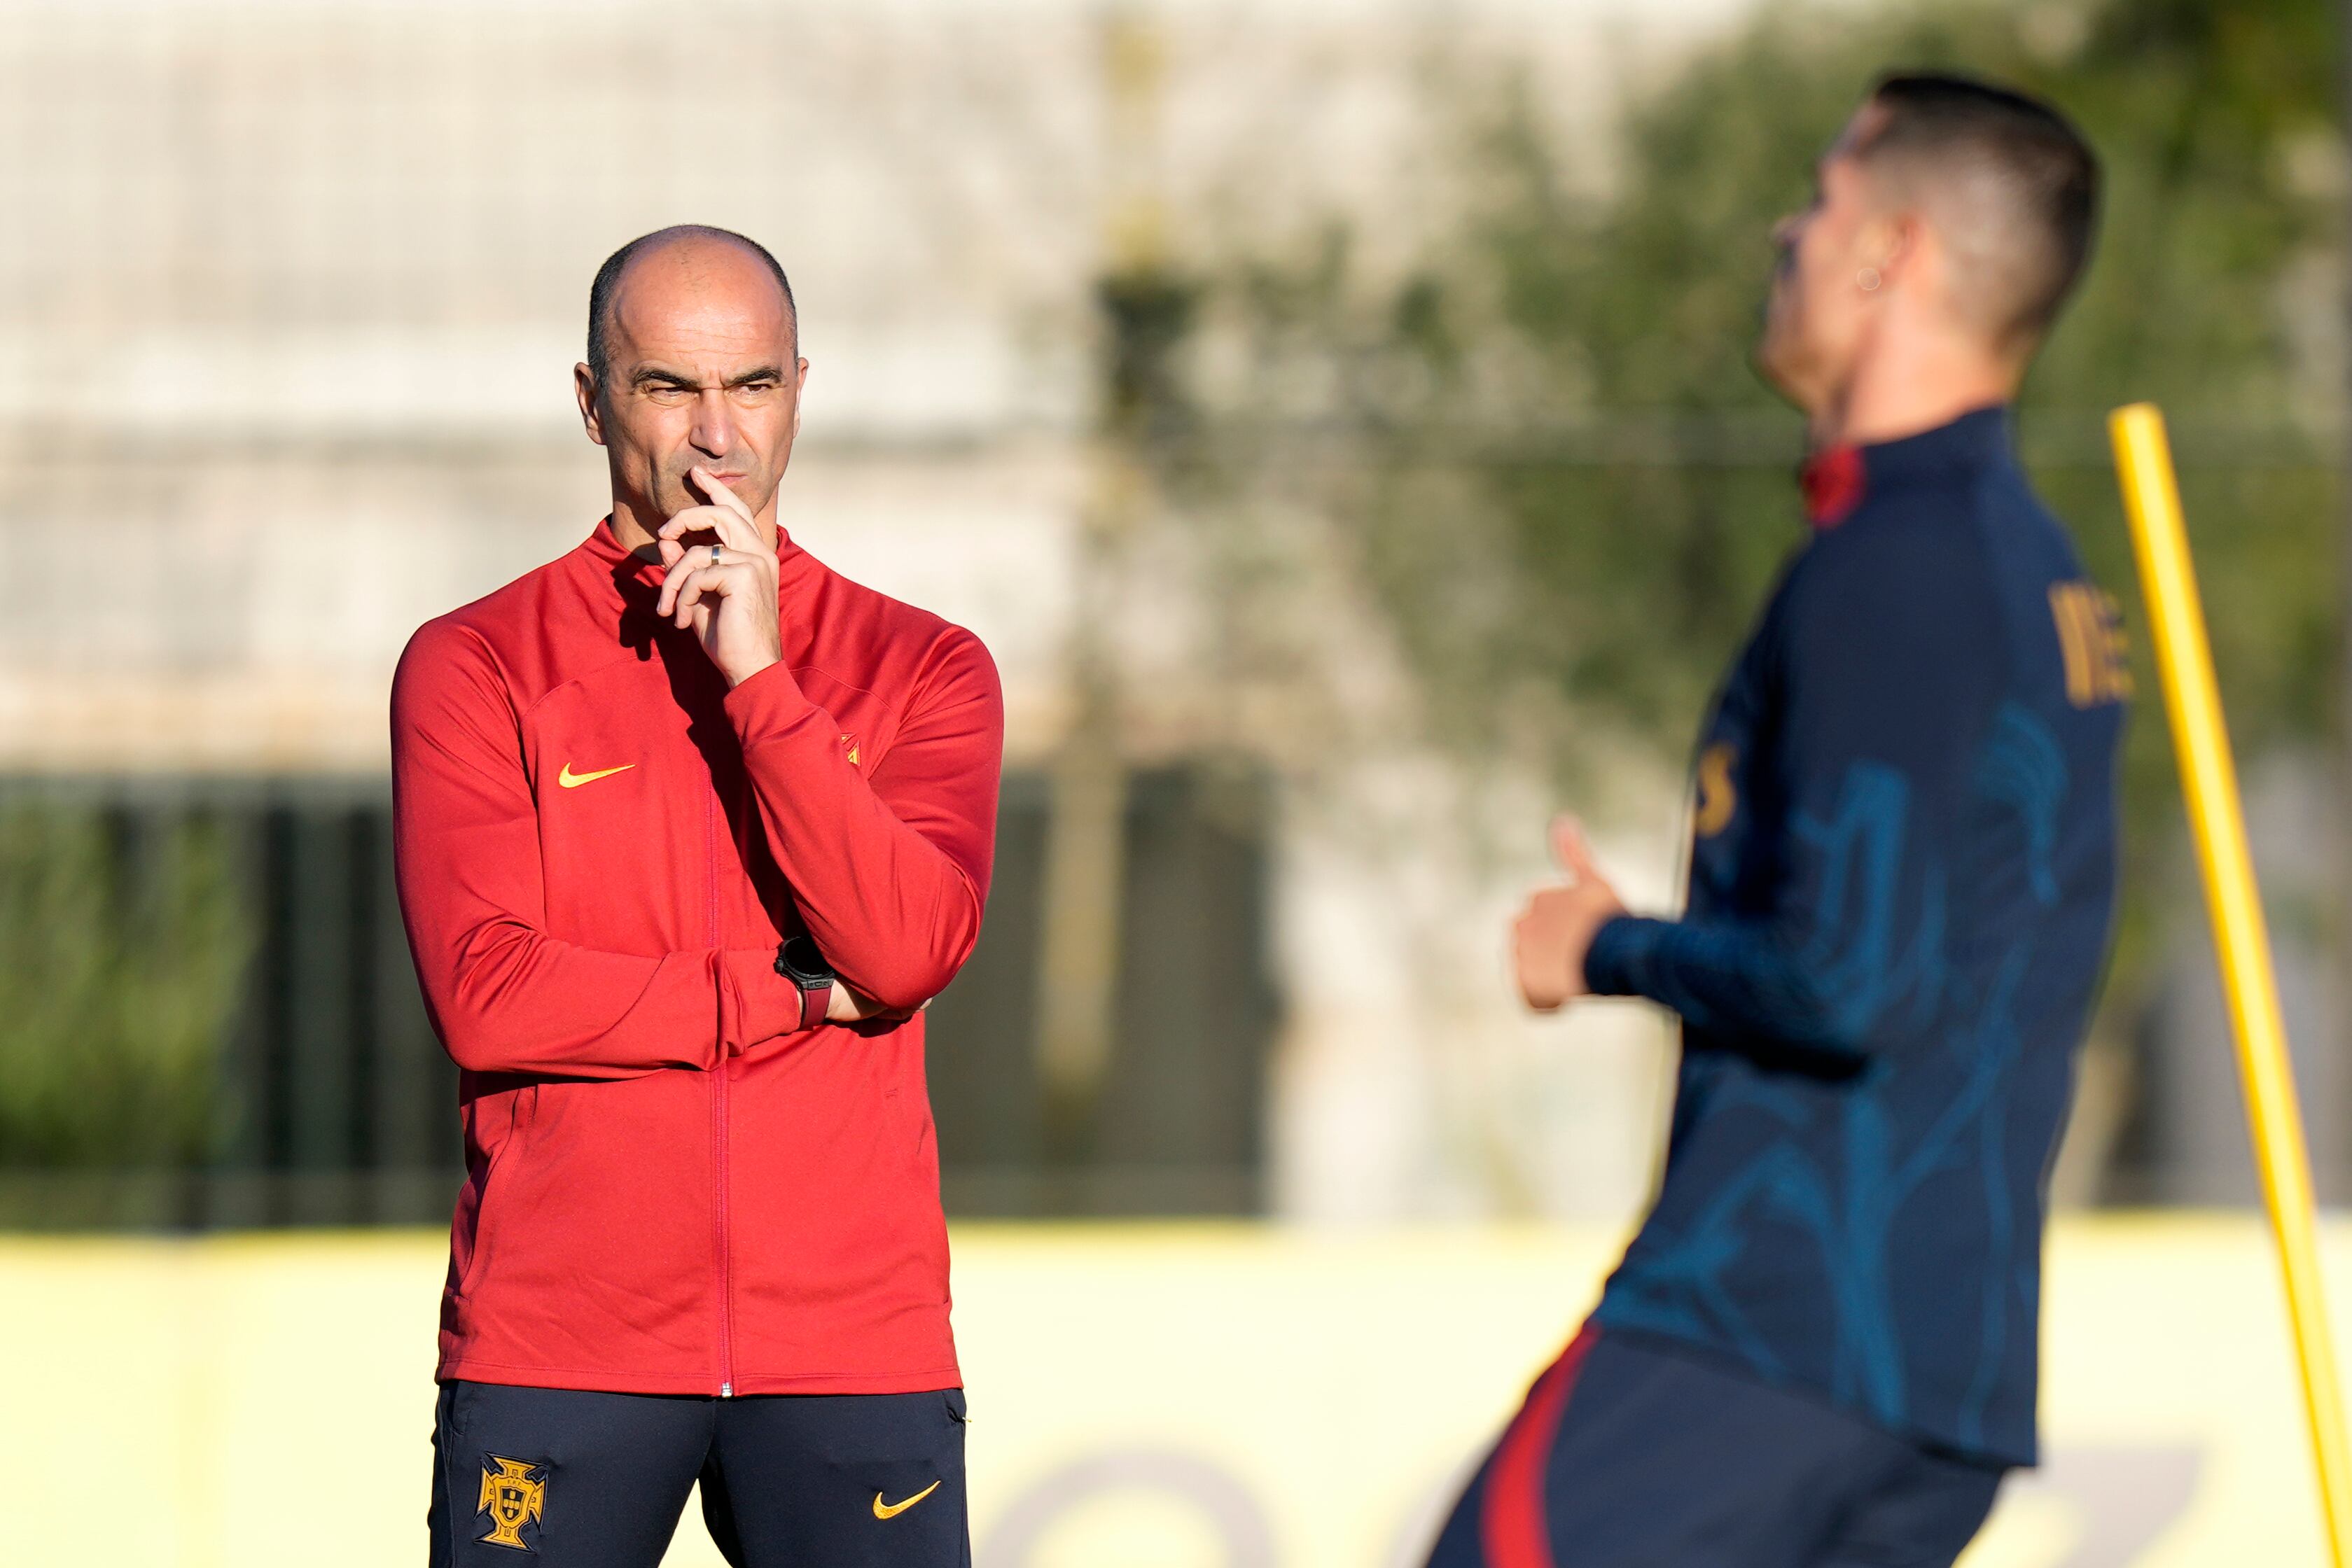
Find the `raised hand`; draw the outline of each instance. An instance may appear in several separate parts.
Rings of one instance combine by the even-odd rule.
[[[732,687],[782,658],[778,602],[778,555],[762,534],[749,506],[699,464],[688,471],[688,479],[709,499],[709,504],[684,509],[663,524],[656,538],[666,573],[656,612],[682,629],[690,629]],[[698,533],[715,536],[716,543],[687,545],[685,537]]]
[[[1552,848],[1565,875],[1562,883],[1537,890],[1512,927],[1517,983],[1527,1005],[1538,1011],[1552,1011],[1589,991],[1583,966],[1594,935],[1608,920],[1626,912],[1621,899],[1595,864],[1578,820],[1564,814],[1551,823]]]

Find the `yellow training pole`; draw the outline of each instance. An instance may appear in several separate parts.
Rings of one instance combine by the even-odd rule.
[[[2343,1408],[2318,1266],[2311,1177],[2263,917],[2247,844],[2232,757],[2229,746],[2163,419],[2157,407],[2143,402],[2115,411],[2110,425],[2163,687],[2231,1019],[2258,1167],[2279,1250],[2300,1364],[2333,1563],[2344,1568],[2352,1517],[2352,1468],[2347,1467]]]

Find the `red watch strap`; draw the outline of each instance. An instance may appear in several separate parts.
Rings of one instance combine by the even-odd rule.
[[[833,985],[829,983],[816,988],[804,988],[801,989],[801,1011],[799,1028],[803,1030],[814,1028],[824,1021],[828,1011]]]

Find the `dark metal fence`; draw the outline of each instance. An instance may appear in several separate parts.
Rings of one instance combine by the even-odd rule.
[[[173,824],[201,819],[224,834],[254,939],[214,1065],[216,1130],[203,1158],[159,1165],[134,1146],[64,1169],[0,1163],[0,1225],[193,1228],[443,1222],[461,1176],[455,1071],[433,1035],[415,982],[392,882],[388,789],[381,779],[16,779],[0,784],[0,803],[105,814],[120,859],[132,861]],[[1140,773],[1130,790],[1117,1045],[1085,1138],[1048,1140],[1034,1050],[1047,789],[1034,776],[1007,779],[989,914],[978,952],[928,1019],[931,1088],[950,1211],[975,1215],[1250,1212],[1260,1207],[1265,1066],[1276,1010],[1265,965],[1267,793],[1261,777],[1201,765]]]

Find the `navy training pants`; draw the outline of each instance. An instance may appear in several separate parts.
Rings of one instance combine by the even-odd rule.
[[[1928,1449],[1799,1392],[1776,1388],[1654,1342],[1588,1326],[1536,1384],[1458,1502],[1431,1556],[1428,1568],[1948,1568],[1989,1515],[2002,1471]]]
[[[725,1558],[738,1568],[970,1568],[964,1463],[964,1401],[961,1389],[896,1395],[716,1397],[626,1395],[457,1382],[441,1387],[436,1414],[430,1568],[511,1568],[533,1556],[553,1568],[656,1568],[667,1550],[693,1484],[701,1482],[704,1520]]]

